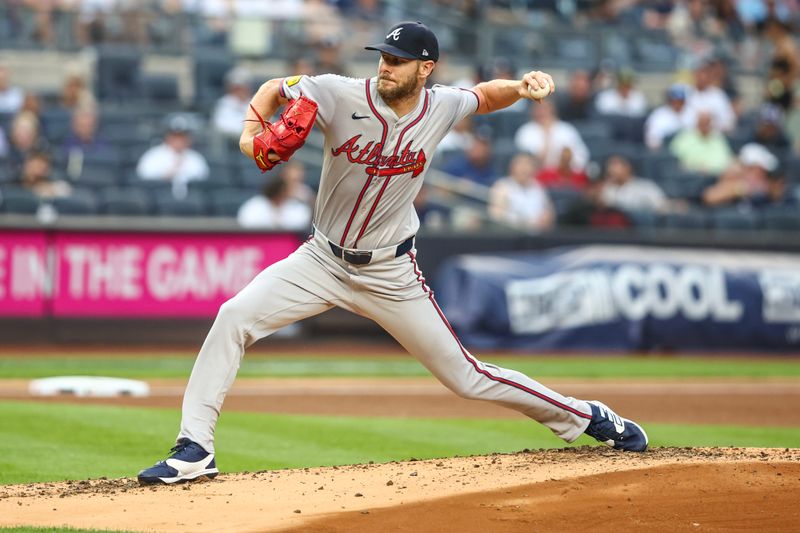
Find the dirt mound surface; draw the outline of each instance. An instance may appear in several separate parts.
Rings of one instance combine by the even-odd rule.
[[[0,526],[17,525],[61,526],[167,532],[178,531],[429,531],[493,532],[590,530],[604,524],[629,530],[676,531],[790,530],[800,522],[800,449],[715,449],[659,448],[643,454],[624,454],[604,448],[583,447],[558,450],[524,451],[516,454],[232,474],[222,474],[215,481],[176,486],[140,487],[131,479],[77,481],[0,487]]]
[[[583,531],[602,530],[663,532],[690,531],[796,531],[800,522],[800,511],[797,507],[800,465],[793,463],[736,463],[711,465],[707,464],[671,465],[546,482],[486,492],[477,496],[472,494],[369,511],[342,513],[284,530],[284,532],[325,533],[368,533],[390,529],[397,531],[459,531],[503,533]]]

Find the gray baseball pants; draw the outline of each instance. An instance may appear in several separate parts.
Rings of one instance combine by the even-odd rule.
[[[236,295],[222,305],[196,360],[183,400],[181,429],[178,438],[189,438],[214,453],[214,430],[226,394],[232,385],[247,346],[287,325],[337,306],[374,320],[447,387],[461,397],[495,402],[518,411],[550,428],[556,435],[569,442],[579,438],[591,420],[591,409],[585,401],[563,396],[521,373],[481,362],[469,353],[460,343],[434,299],[417,264],[414,250],[394,258],[394,248],[376,251],[370,265],[355,266],[334,256],[323,236],[318,233],[288,257],[264,270]]]

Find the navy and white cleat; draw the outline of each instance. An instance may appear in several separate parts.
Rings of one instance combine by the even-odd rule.
[[[219,472],[215,464],[214,454],[208,453],[198,444],[188,439],[184,438],[178,440],[176,446],[171,449],[171,455],[166,460],[158,462],[154,466],[139,472],[137,478],[140,485],[163,484],[171,484],[194,480],[201,477],[214,478]]]
[[[643,428],[631,420],[622,418],[604,404],[598,401],[588,401],[592,411],[592,419],[585,433],[605,444],[618,450],[641,452],[646,451],[648,444],[648,438]]]

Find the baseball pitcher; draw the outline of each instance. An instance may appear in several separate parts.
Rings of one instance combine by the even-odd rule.
[[[324,134],[324,161],[315,210],[313,236],[284,260],[265,269],[253,281],[222,306],[199,353],[184,395],[180,433],[169,457],[137,475],[141,484],[172,483],[217,475],[213,432],[226,394],[234,380],[246,347],[291,323],[338,306],[376,321],[448,388],[464,398],[492,401],[521,412],[550,429],[559,437],[571,443],[584,432],[617,450],[645,451],[649,440],[640,425],[620,417],[600,402],[565,397],[521,373],[481,362],[462,346],[434,298],[417,261],[414,241],[419,222],[412,202],[419,191],[437,144],[455,124],[471,113],[485,114],[507,107],[521,98],[543,99],[556,88],[550,75],[538,71],[528,72],[519,80],[491,80],[468,90],[438,85],[424,88],[439,59],[438,41],[432,31],[420,22],[403,22],[390,29],[383,42],[366,48],[380,52],[377,75],[368,79],[353,79],[335,75],[297,76],[266,81],[253,97],[240,141],[241,151],[265,171],[289,159],[314,126]],[[270,125],[261,118],[272,116],[281,106],[287,106],[279,120]]]

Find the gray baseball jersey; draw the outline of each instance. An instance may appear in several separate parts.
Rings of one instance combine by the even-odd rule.
[[[436,146],[453,125],[477,109],[479,97],[471,91],[438,85],[423,92],[415,109],[401,118],[377,96],[377,78],[364,80],[331,75],[286,78],[281,88],[283,96],[294,99],[302,94],[319,104],[316,125],[325,135],[324,158],[314,219],[315,227],[340,247],[355,249],[375,249],[397,244],[418,232],[419,221],[412,203],[420,189]]]
[[[481,362],[462,346],[437,304],[417,262],[411,239],[420,226],[413,205],[436,145],[455,123],[478,108],[478,96],[470,91],[440,86],[422,92],[416,109],[400,118],[378,96],[375,79],[361,80],[329,75],[293,78],[283,80],[282,95],[294,99],[302,93],[319,104],[317,125],[325,137],[325,156],[316,207],[314,236],[286,259],[267,268],[235,296],[223,304],[197,358],[184,398],[180,438],[187,438],[214,452],[214,429],[226,394],[232,384],[247,346],[287,325],[337,306],[375,320],[449,389],[462,397],[492,401],[518,411],[543,424],[566,441],[574,441],[588,426],[593,413],[587,402],[561,395],[521,373]],[[369,251],[369,261],[356,264],[340,248]]]

